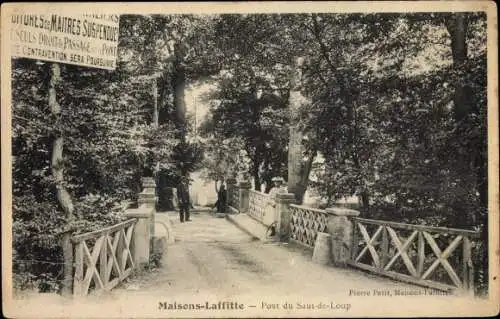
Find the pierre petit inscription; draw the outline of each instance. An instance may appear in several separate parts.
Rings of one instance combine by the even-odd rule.
[[[382,297],[405,296],[423,296],[427,295],[432,296],[439,295],[443,296],[447,295],[451,295],[452,293],[448,291],[444,291],[433,289],[420,288],[410,289],[397,288],[395,289],[349,289],[348,295],[354,297]]]

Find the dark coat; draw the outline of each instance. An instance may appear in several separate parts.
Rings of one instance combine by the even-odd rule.
[[[188,185],[184,184],[185,183],[180,183],[177,188],[177,195],[179,203],[184,204],[188,204],[190,203],[189,190]]]
[[[217,202],[217,208],[219,212],[223,212],[225,208],[227,201],[227,192],[224,187],[221,187],[218,192],[217,197],[218,197]]]

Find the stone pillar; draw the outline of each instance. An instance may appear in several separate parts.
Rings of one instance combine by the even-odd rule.
[[[328,231],[331,236],[332,248],[332,261],[335,266],[345,267],[347,262],[351,257],[351,253],[353,230],[354,224],[351,218],[359,216],[360,212],[356,210],[338,207],[326,208],[326,211],[329,214],[327,228],[328,226]]]
[[[275,202],[276,215],[277,221],[277,237],[281,241],[285,241],[289,238],[290,232],[290,226],[291,216],[289,208],[289,205],[295,203],[295,195],[292,193],[277,193],[274,198]]]
[[[150,243],[150,248],[152,252],[154,248],[155,227],[156,199],[156,185],[154,180],[151,176],[142,178],[143,189],[141,193],[139,193],[138,202],[140,208],[142,204],[151,209],[152,213],[148,220],[149,225]]]
[[[249,193],[251,188],[251,184],[249,181],[245,180],[246,181],[240,181],[238,186],[239,190],[239,195],[238,199],[239,203],[238,208],[239,213],[245,213],[248,211],[249,207]]]
[[[151,244],[152,238],[150,224],[150,220],[154,218],[155,208],[148,205],[142,204],[139,208],[131,209],[127,209],[124,213],[125,216],[131,218],[137,218],[138,220],[135,226],[133,236],[133,240],[131,244],[134,255],[134,262],[137,268],[141,269],[149,264],[149,261],[151,249]]]
[[[317,237],[315,241],[312,259],[312,261],[318,264],[325,265],[329,265],[332,260],[332,248],[331,235],[323,232],[318,232]]]
[[[142,181],[143,188],[150,188],[155,189],[156,185],[156,183],[153,177],[144,177],[140,180]]]

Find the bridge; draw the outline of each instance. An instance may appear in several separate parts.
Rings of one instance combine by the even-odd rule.
[[[138,282],[129,287],[135,287],[142,293],[168,291],[176,296],[183,293],[211,293],[218,296],[246,294],[270,294],[278,290],[285,295],[291,294],[308,295],[320,292],[351,295],[413,294],[470,295],[473,291],[473,267],[471,259],[472,241],[479,235],[473,231],[405,224],[359,218],[357,210],[335,207],[322,210],[294,204],[294,194],[278,191],[274,196],[250,189],[249,182],[228,181],[228,214],[221,215],[208,209],[194,210],[192,222],[180,223],[176,212],[157,213],[154,208],[155,196],[153,179],[144,179],[144,189],[139,197],[139,208],[125,210],[128,221],[103,230],[74,237],[76,266],[73,287],[75,295],[87,295],[93,291],[109,291],[127,278],[134,269],[141,269],[155,261],[160,267],[154,272],[146,273],[133,279]]]
[[[465,230],[430,227],[358,218],[358,211],[336,207],[322,210],[294,204],[293,194],[278,192],[274,196],[251,190],[247,182],[228,182],[229,213],[222,215],[208,208],[194,207],[191,222],[180,223],[177,212],[155,212],[154,181],[145,178],[143,191],[139,194],[138,207],[124,210],[127,221],[101,230],[72,237],[75,261],[72,304],[47,300],[48,296],[36,296],[41,304],[50,304],[50,308],[42,307],[44,311],[56,311],[62,315],[80,311],[101,316],[121,314],[131,316],[139,315],[188,317],[221,316],[347,316],[364,315],[369,308],[370,315],[402,314],[409,311],[416,316],[434,311],[467,314],[488,302],[473,297],[473,266],[471,262],[471,247],[477,233]],[[28,309],[20,300],[18,305],[21,312]],[[276,229],[273,236],[270,231],[271,226]]]

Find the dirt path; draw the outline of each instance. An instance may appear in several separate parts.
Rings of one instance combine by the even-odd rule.
[[[369,316],[407,315],[416,316],[434,313],[454,315],[471,313],[486,306],[485,301],[438,295],[397,296],[396,291],[411,293],[423,293],[425,289],[370,275],[356,270],[321,266],[311,262],[311,252],[295,246],[280,243],[266,244],[256,241],[225,219],[216,218],[208,213],[193,214],[193,222],[180,224],[176,215],[157,214],[157,220],[167,220],[170,216],[176,240],[169,245],[162,267],[135,277],[107,294],[99,296],[92,295],[80,300],[62,301],[59,295],[37,295],[28,300],[18,300],[13,307],[25,317],[94,317],[109,318],[138,317],[142,318],[189,317],[300,317],[330,317]]]
[[[128,285],[116,290],[116,294],[123,289],[139,294],[172,295],[188,295],[207,294],[219,299],[233,297],[254,295],[287,297],[297,295],[301,296],[334,295],[348,296],[356,291],[362,293],[368,291],[379,290],[382,295],[384,290],[404,289],[409,290],[415,287],[349,269],[342,269],[317,265],[312,262],[310,252],[299,247],[280,243],[264,244],[253,239],[228,221],[205,212],[193,215],[192,222],[180,223],[173,212],[170,217],[175,234],[175,243],[169,245],[161,268],[134,280]],[[167,215],[157,214],[159,220],[166,219]]]

